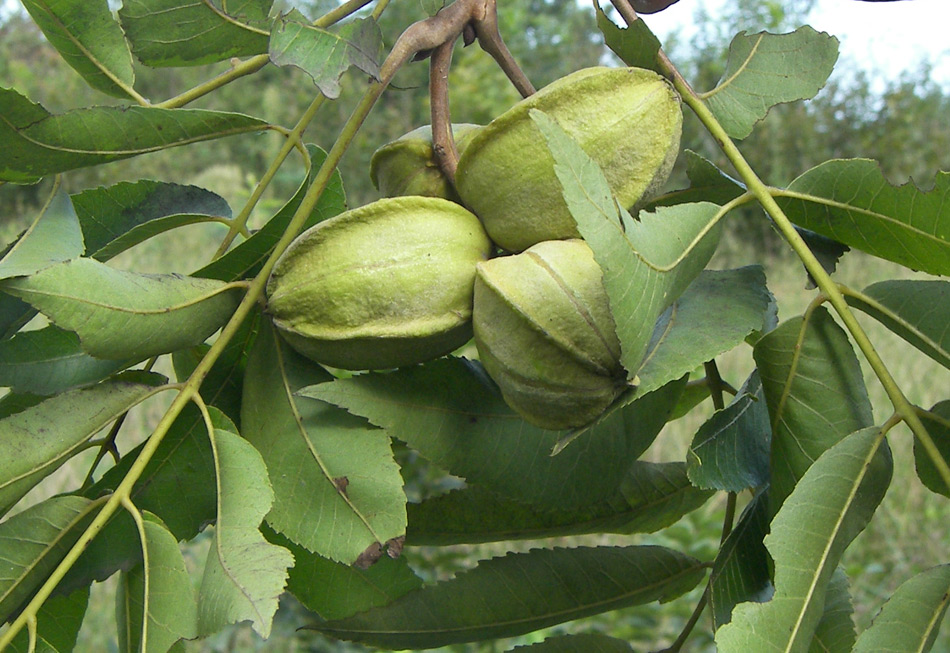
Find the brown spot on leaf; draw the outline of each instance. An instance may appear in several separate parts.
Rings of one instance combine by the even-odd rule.
[[[388,540],[386,544],[386,552],[389,557],[396,560],[401,554],[404,547],[405,539],[405,535],[403,535],[398,537]]]
[[[333,478],[334,484],[339,493],[345,496],[346,492],[349,482],[348,477],[344,476]]]
[[[382,547],[378,542],[374,542],[362,553],[361,553],[353,564],[354,567],[364,570],[368,569],[380,559],[383,553]]]

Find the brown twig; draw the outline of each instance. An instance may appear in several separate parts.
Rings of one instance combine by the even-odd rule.
[[[451,64],[454,42],[448,41],[433,51],[430,61],[430,99],[433,152],[435,159],[446,178],[454,185],[459,156],[452,131],[449,102],[448,83],[448,75]]]
[[[502,38],[498,26],[496,0],[484,0],[481,13],[473,22],[473,26],[480,45],[483,49],[493,57],[523,97],[527,97],[534,94],[536,90],[530,81],[518,65]]]

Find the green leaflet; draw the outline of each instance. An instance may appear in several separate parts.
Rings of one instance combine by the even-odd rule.
[[[538,549],[481,562],[475,569],[458,574],[455,578],[408,594],[385,607],[374,609],[346,619],[318,624],[314,627],[329,636],[392,649],[432,648],[455,643],[519,635],[559,623],[625,606],[670,600],[694,587],[704,576],[702,564],[697,560],[663,547],[643,546],[621,548],[605,547],[566,549]]]
[[[45,400],[0,421],[0,514],[4,513],[34,486],[81,450],[87,441],[114,419],[156,392],[165,379],[159,375],[142,372],[129,372],[89,388],[68,391]]]
[[[775,565],[775,594],[767,603],[743,603],[733,610],[732,621],[717,631],[716,640],[720,653],[745,653],[751,651],[779,651],[787,653],[808,651],[824,612],[827,589],[843,552],[868,523],[889,485],[892,469],[892,461],[881,432],[876,426],[855,432],[825,452],[806,472],[772,521],[770,534],[764,539]]]
[[[79,631],[86,613],[89,596],[88,587],[66,595],[56,595],[44,602],[37,615],[37,638],[36,647],[33,653],[68,653],[74,650]],[[15,653],[30,653],[27,630],[22,630],[12,642],[9,650]]]
[[[770,108],[776,104],[811,98],[823,87],[838,57],[838,39],[823,32],[817,32],[809,26],[803,26],[792,33],[779,35],[762,32],[756,34],[738,33],[731,43],[728,63],[718,86],[704,95],[706,103],[729,135],[740,140],[749,135],[757,122],[766,116]]]
[[[933,189],[925,192],[910,183],[897,187],[890,185],[876,162],[868,159],[829,160],[804,173],[790,183],[786,194],[779,193],[775,200],[795,224],[875,256],[896,262],[913,269],[939,275],[950,275],[950,172],[938,172]]]
[[[751,488],[757,488],[767,485],[769,478],[769,459],[771,428],[764,395],[758,373],[754,371],[732,402],[722,410],[715,413],[697,432],[692,441],[687,458],[690,481],[698,487],[736,492]]]
[[[225,323],[238,304],[240,291],[221,282],[172,274],[150,275],[116,270],[94,260],[83,258],[60,264],[29,277],[9,280],[1,286],[4,290],[23,299],[45,314],[59,327],[78,332],[84,351],[99,358],[140,360],[158,354],[176,351],[202,342]]]
[[[321,368],[298,355],[278,337],[271,325],[262,326],[249,357],[246,371],[241,415],[242,435],[263,455],[274,490],[274,503],[267,517],[268,526],[313,552],[346,564],[352,564],[365,550],[404,535],[406,522],[403,482],[393,458],[389,439],[386,433],[334,406],[297,394],[300,388],[317,383],[322,385],[332,377]]]
[[[59,52],[65,61],[76,70],[91,87],[114,97],[128,98],[134,79],[131,53],[122,31],[115,19],[106,0],[24,0],[24,6],[50,42]]]
[[[0,621],[7,621],[38,588],[45,580],[47,576],[59,563],[81,534],[82,530],[92,519],[99,504],[81,497],[61,496],[48,499],[0,523],[0,548],[3,552],[4,563],[0,570]]]
[[[480,487],[472,487],[447,493],[417,504],[409,504],[409,524],[406,542],[411,545],[442,545],[563,536],[590,533],[632,533],[653,532],[678,521],[682,516],[704,504],[712,494],[693,487],[687,478],[684,463],[652,463],[635,461],[628,471],[617,493],[606,501],[574,510],[546,510],[506,499]]]
[[[621,361],[632,377],[640,367],[652,335],[656,320],[665,309],[676,300],[703,269],[715,250],[720,232],[717,221],[719,207],[708,202],[657,208],[656,213],[641,213],[637,221],[618,206],[599,167],[551,118],[537,110],[531,110],[531,116],[544,136],[555,160],[555,170],[562,187],[565,200],[581,234],[590,246],[604,274],[604,281],[622,350]]]
[[[217,476],[218,498],[218,511],[214,534],[206,563],[198,600],[198,632],[204,636],[212,634],[228,624],[250,619],[255,630],[264,638],[269,637],[272,620],[287,579],[287,568],[294,564],[293,556],[285,549],[265,540],[258,528],[273,502],[273,491],[268,480],[267,469],[261,456],[249,443],[233,433],[218,427],[211,435]],[[218,413],[215,421],[223,427],[227,419]]]
[[[770,493],[774,513],[813,461],[823,452],[848,434],[872,423],[872,411],[857,358],[847,336],[824,307],[819,307],[807,316],[794,318],[783,323],[756,342],[753,354],[758,368],[772,423]]]
[[[327,98],[336,99],[340,93],[340,77],[351,65],[372,77],[378,76],[383,46],[382,35],[376,22],[371,19],[357,19],[347,22],[334,32],[312,26],[302,14],[294,10],[279,18],[270,36],[269,53],[271,60],[279,66],[292,65],[304,70]]]
[[[232,58],[266,53],[270,28],[268,16],[273,0],[220,0],[204,2],[184,2],[180,0],[125,0],[119,12],[119,19],[136,57],[144,64],[154,67],[202,65]]]
[[[226,201],[213,192],[197,187],[144,179],[134,182],[121,182],[108,187],[89,189],[70,196],[81,226],[85,244],[85,255],[100,261],[105,261],[130,248],[154,236],[176,227],[231,217],[231,210]]]
[[[83,236],[77,216],[69,197],[62,189],[58,188],[48,199],[31,225],[16,241],[9,246],[0,259],[0,279],[30,275],[55,264],[79,256],[83,250]]]
[[[887,601],[868,629],[861,634],[854,649],[854,653],[896,653],[906,651],[925,653],[931,650],[950,601],[950,565],[942,565],[927,570],[904,582]]]
[[[304,388],[299,394],[329,402],[367,419],[404,442],[441,467],[477,485],[481,485],[509,499],[555,509],[571,509],[604,501],[615,494],[631,462],[644,452],[665,423],[686,381],[677,381],[614,410],[577,435],[572,444],[552,457],[551,453],[567,432],[545,430],[528,424],[508,407],[479,364],[460,359],[445,358],[387,373],[370,373]]]
[[[119,634],[119,649],[121,653],[164,653],[180,639],[191,639],[197,636],[197,605],[194,591],[177,541],[157,517],[147,512],[141,514],[142,522],[138,526],[139,543],[143,552],[143,562],[120,576],[116,600],[116,618]]]
[[[245,115],[194,109],[165,109],[137,106],[84,108],[54,115],[14,90],[0,88],[0,151],[5,152],[0,167],[0,180],[23,184],[36,182],[42,177],[78,168],[105,163],[167,148],[237,134],[263,130],[267,126],[265,122]]]
[[[844,297],[850,305],[872,316],[895,333],[945,367],[950,368],[950,282],[938,280],[892,280],[871,284],[859,294],[847,292]]]
[[[637,373],[640,381],[639,392],[648,392],[688,373],[719,355],[741,344],[750,333],[765,331],[770,307],[774,299],[766,286],[764,270],[758,266],[749,266],[733,270],[704,270],[685,291],[657,320],[646,355]]]

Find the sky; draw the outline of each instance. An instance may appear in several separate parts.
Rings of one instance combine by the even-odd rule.
[[[950,88],[950,0],[902,0],[890,2],[866,2],[855,0],[818,0],[808,22],[816,30],[828,32],[839,38],[841,57],[853,60],[871,72],[879,79],[895,79],[904,71],[917,68],[923,60],[929,59],[933,66],[932,77],[946,88]],[[663,40],[665,36],[678,28],[688,35],[696,7],[702,1],[710,11],[727,0],[682,0],[662,12],[644,17],[649,27]]]

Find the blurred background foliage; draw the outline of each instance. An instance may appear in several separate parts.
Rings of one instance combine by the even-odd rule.
[[[929,188],[936,170],[950,170],[950,90],[932,82],[926,63],[896,79],[882,79],[853,61],[841,60],[828,86],[811,102],[777,106],[740,148],[765,181],[780,186],[827,158],[866,157],[877,159],[891,183],[915,182]],[[910,439],[893,437],[899,475],[870,528],[857,540],[843,563],[852,578],[859,628],[866,627],[880,603],[908,576],[950,557],[945,535],[950,508],[913,479]],[[223,195],[236,213],[281,144],[277,134],[264,134],[204,143],[77,171],[63,177],[68,191],[144,178],[199,185]],[[589,3],[572,0],[519,0],[499,3],[502,34],[529,77],[539,87],[577,69],[601,63],[618,64],[602,43]],[[669,37],[664,47],[697,90],[713,89],[723,72],[732,35],[742,30],[784,32],[805,24],[815,1],[736,0],[720,13],[711,13],[697,0],[694,31]],[[15,88],[53,112],[116,101],[89,89],[52,49],[24,11],[5,6],[0,13],[0,85]],[[367,172],[373,150],[428,121],[427,63],[415,63],[400,72],[341,165],[350,206],[359,206],[378,197]],[[297,69],[270,66],[195,102],[189,106],[246,113],[291,127],[317,91],[308,77]],[[453,651],[501,651],[560,632],[605,632],[629,640],[636,650],[653,650],[673,640],[689,616],[698,593],[670,604],[621,610],[507,642],[449,647]],[[804,309],[811,297],[803,292],[804,277],[760,213],[750,207],[734,221],[714,266],[726,267],[769,258],[769,283],[786,317]],[[474,46],[456,51],[451,76],[453,118],[457,122],[485,123],[519,99],[516,92],[488,56]],[[187,643],[186,651],[362,651],[362,647],[330,642],[311,632],[296,630],[308,616],[288,597],[267,643],[260,640],[249,627],[236,626],[202,642]],[[202,265],[215,250],[220,225],[199,225],[196,232],[176,231],[137,247],[118,263],[144,271],[189,271]],[[714,500],[663,532],[646,536],[587,538],[583,544],[663,544],[709,560],[715,555],[723,513],[723,502]],[[926,406],[941,398],[928,378],[932,365],[873,324],[868,329],[911,400]],[[484,557],[540,545],[537,541],[487,546],[407,549],[406,555],[430,576],[446,577]],[[154,102],[165,100],[227,69],[227,62],[213,66],[171,69],[137,68],[137,89]],[[31,220],[49,185],[0,185],[0,240],[8,241]],[[326,103],[305,138],[328,149],[368,80],[350,71],[339,100]],[[116,651],[110,588],[96,587],[78,651]],[[653,460],[682,460],[690,438],[712,409],[703,409],[669,425],[649,454]],[[278,175],[253,216],[252,225],[259,226],[295,191],[303,172],[300,160],[291,158]],[[907,276],[909,271],[853,253],[843,261],[838,279],[861,287],[879,279]],[[389,46],[403,29],[441,3],[431,0],[393,0],[380,25]],[[729,171],[728,164],[694,118],[686,114],[682,147],[697,151]],[[446,480],[405,451],[400,457],[411,490],[426,493]],[[725,356],[721,364],[725,378],[738,385],[750,370],[747,350]],[[339,3],[329,0],[286,0],[313,18]],[[690,640],[693,652],[713,650],[706,619]],[[207,542],[207,532],[186,546],[192,560],[199,560]],[[669,185],[687,185],[681,158]],[[872,383],[871,397],[876,406],[887,406],[883,392]],[[946,632],[935,650],[950,650],[950,635]],[[580,540],[567,538],[542,545],[572,545]]]

